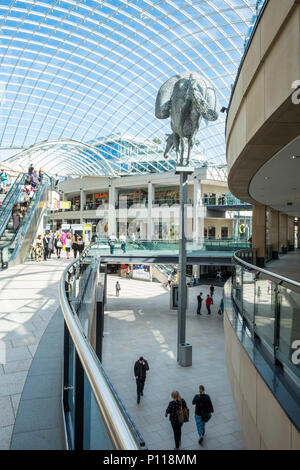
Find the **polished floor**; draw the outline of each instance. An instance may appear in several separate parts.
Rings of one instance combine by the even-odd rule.
[[[189,289],[189,307],[187,317],[187,329],[186,340],[193,345],[193,363],[191,367],[180,367],[176,359],[177,312],[169,310],[169,290],[160,284],[133,280],[126,280],[118,278],[121,286],[120,297],[116,297],[115,290],[116,277],[110,276],[108,280],[108,302],[106,307],[105,322],[103,365],[150,449],[172,450],[174,447],[173,432],[169,421],[164,415],[172,390],[177,389],[186,401],[190,410],[190,421],[182,426],[182,449],[244,449],[237,416],[226,371],[224,344],[223,321],[217,313],[222,292],[221,288],[216,288],[211,316],[207,315],[204,303],[201,316],[196,316],[196,297],[199,291],[203,292],[205,298],[209,289],[207,285]],[[202,447],[198,443],[198,437],[194,417],[194,407],[191,402],[200,384],[204,385],[212,400],[215,410],[212,418],[206,426],[206,434]],[[149,361],[150,370],[147,377],[144,396],[138,406],[136,399],[136,387],[133,369],[134,363],[141,354]]]
[[[300,283],[300,249],[295,249],[297,250],[291,251],[284,255],[280,255],[280,258],[271,262],[267,264],[267,269],[274,272],[282,275],[286,277],[294,280]]]
[[[0,273],[0,348],[0,450],[9,449],[22,393],[28,411],[33,401],[33,397],[24,386],[29,375],[28,373],[33,363],[39,343],[49,323],[56,312],[59,305],[58,294],[58,287],[62,272],[68,263],[66,259],[59,260],[53,259],[37,263],[31,262],[13,267]],[[15,441],[21,438],[20,432],[27,436],[27,443],[34,447],[33,435],[29,432],[35,432],[41,436],[41,424],[36,429],[36,410],[31,408],[33,412],[25,417],[25,427],[15,427]],[[39,378],[37,386],[33,385],[29,388],[36,393],[39,387],[45,386],[45,375]],[[44,361],[42,374],[49,368],[49,363]]]

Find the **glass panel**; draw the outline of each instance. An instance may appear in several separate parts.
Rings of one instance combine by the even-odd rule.
[[[102,415],[100,411],[90,386],[90,384],[85,373],[84,376],[84,427],[83,434],[84,438],[83,447],[84,450],[109,450],[114,449],[114,447],[108,432]]]
[[[274,340],[275,307],[275,285],[269,280],[256,280],[256,302],[255,325],[255,331],[259,337],[267,343],[267,345],[273,348]]]
[[[249,323],[249,327],[251,327],[254,321],[254,314],[255,292],[255,274],[243,268],[243,284],[242,288],[243,308],[243,313]]]
[[[300,346],[299,342],[300,338],[300,294],[294,292],[289,289],[283,287],[279,287],[280,320],[279,347],[279,351],[281,361],[288,365],[296,374],[300,379],[300,363],[298,363],[300,358],[300,353],[298,353]]]
[[[75,363],[74,344],[69,334],[69,362],[68,367],[69,371],[68,378],[68,387],[70,387],[68,391],[69,418],[70,431],[70,436],[72,440],[72,448],[74,448],[74,428],[75,406],[75,395],[74,391],[75,381]]]
[[[241,266],[236,265],[235,268],[235,273],[233,289],[233,293],[235,301],[241,313],[242,311],[242,270]]]

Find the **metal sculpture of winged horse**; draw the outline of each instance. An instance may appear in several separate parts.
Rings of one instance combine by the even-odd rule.
[[[178,162],[182,167],[184,164],[184,139],[187,139],[188,147],[185,165],[189,165],[191,151],[193,146],[195,136],[198,130],[202,117],[208,121],[214,121],[218,119],[216,93],[214,88],[199,74],[195,72],[187,72],[173,76],[167,80],[160,88],[157,95],[155,106],[155,116],[159,119],[165,119],[171,117],[171,124],[172,134],[167,134],[166,148],[163,156],[167,158],[170,151],[174,148],[176,152]],[[178,160],[180,150],[180,160]]]

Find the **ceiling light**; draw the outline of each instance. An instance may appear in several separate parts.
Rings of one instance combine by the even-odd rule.
[[[300,155],[294,155],[290,157],[293,161],[294,160],[300,158]]]
[[[264,179],[266,180],[270,180],[272,178],[268,176],[265,176]]]

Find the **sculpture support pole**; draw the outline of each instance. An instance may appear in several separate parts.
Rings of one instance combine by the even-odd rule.
[[[178,277],[179,284],[178,287],[178,332],[177,355],[177,360],[179,363],[179,345],[185,343],[186,339],[186,315],[187,297],[186,274],[186,244],[185,221],[185,214],[187,202],[187,192],[188,186],[187,182],[188,176],[187,172],[180,171],[180,220],[179,218],[180,227],[179,236],[180,234],[179,247],[179,254]]]

